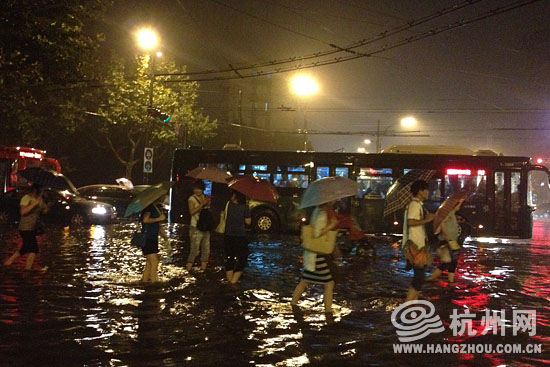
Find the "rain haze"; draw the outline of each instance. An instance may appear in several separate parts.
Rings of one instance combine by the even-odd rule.
[[[499,1],[308,1],[295,2],[281,0],[255,1],[192,1],[179,0],[156,3],[141,1],[116,1],[110,21],[118,36],[132,38],[132,29],[149,23],[162,37],[162,50],[171,54],[191,72],[210,71],[189,76],[201,81],[200,102],[206,112],[222,124],[234,124],[274,132],[279,140],[307,129],[313,148],[319,151],[355,151],[362,146],[368,152],[374,152],[377,135],[382,148],[392,144],[448,144],[464,146],[474,150],[489,149],[509,155],[549,156],[547,147],[549,110],[550,2],[544,1],[503,2]],[[314,77],[319,87],[318,93],[298,98],[289,87],[292,77],[300,73]],[[417,120],[413,127],[401,127],[400,120],[409,115]],[[267,62],[275,63],[266,67],[243,68]],[[263,149],[279,149],[276,142]],[[234,72],[220,73],[216,71],[237,68]],[[301,59],[319,53],[328,55]],[[247,78],[261,71],[263,76]],[[363,142],[367,138],[373,142],[369,146]],[[298,61],[284,62],[295,57]]]

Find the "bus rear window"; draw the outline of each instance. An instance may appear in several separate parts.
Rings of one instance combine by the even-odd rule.
[[[462,175],[445,175],[445,192],[447,196],[449,196],[458,191],[468,191],[470,194],[466,201],[469,202],[474,202],[485,201],[486,197],[486,175]]]

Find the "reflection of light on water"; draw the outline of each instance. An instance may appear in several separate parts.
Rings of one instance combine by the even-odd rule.
[[[105,228],[102,226],[96,226],[94,225],[90,227],[90,237],[94,240],[104,239],[105,237]]]

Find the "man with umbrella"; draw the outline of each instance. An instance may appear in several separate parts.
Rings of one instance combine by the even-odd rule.
[[[23,196],[20,202],[20,210],[21,218],[19,224],[19,230],[22,240],[22,247],[13,253],[4,263],[5,266],[9,266],[20,256],[27,254],[25,270],[31,270],[35,257],[38,252],[38,246],[36,238],[36,229],[40,215],[44,214],[48,211],[48,207],[42,197],[43,191],[43,187],[37,184],[33,184],[30,193]]]
[[[405,301],[417,300],[421,289],[425,279],[425,269],[429,262],[430,255],[427,240],[425,225],[434,219],[434,214],[427,212],[426,214],[423,207],[423,201],[427,199],[429,195],[429,187],[426,181],[418,180],[412,184],[410,188],[413,198],[408,205],[405,212],[403,239],[403,249],[406,259],[412,266],[414,273],[413,279],[411,285],[408,290],[407,296]]]

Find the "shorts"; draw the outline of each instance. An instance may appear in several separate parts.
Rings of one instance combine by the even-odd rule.
[[[224,235],[224,246],[226,258],[226,271],[243,271],[248,264],[248,257],[249,253],[248,244],[248,239],[244,236],[236,236]]]
[[[23,255],[29,253],[38,253],[38,246],[36,238],[36,231],[32,230],[34,231],[20,231],[20,236],[21,234],[23,244],[20,250],[19,251],[20,255]]]
[[[145,245],[142,250],[144,255],[156,254],[159,252],[158,243],[158,238],[156,239],[146,239],[146,241]]]

